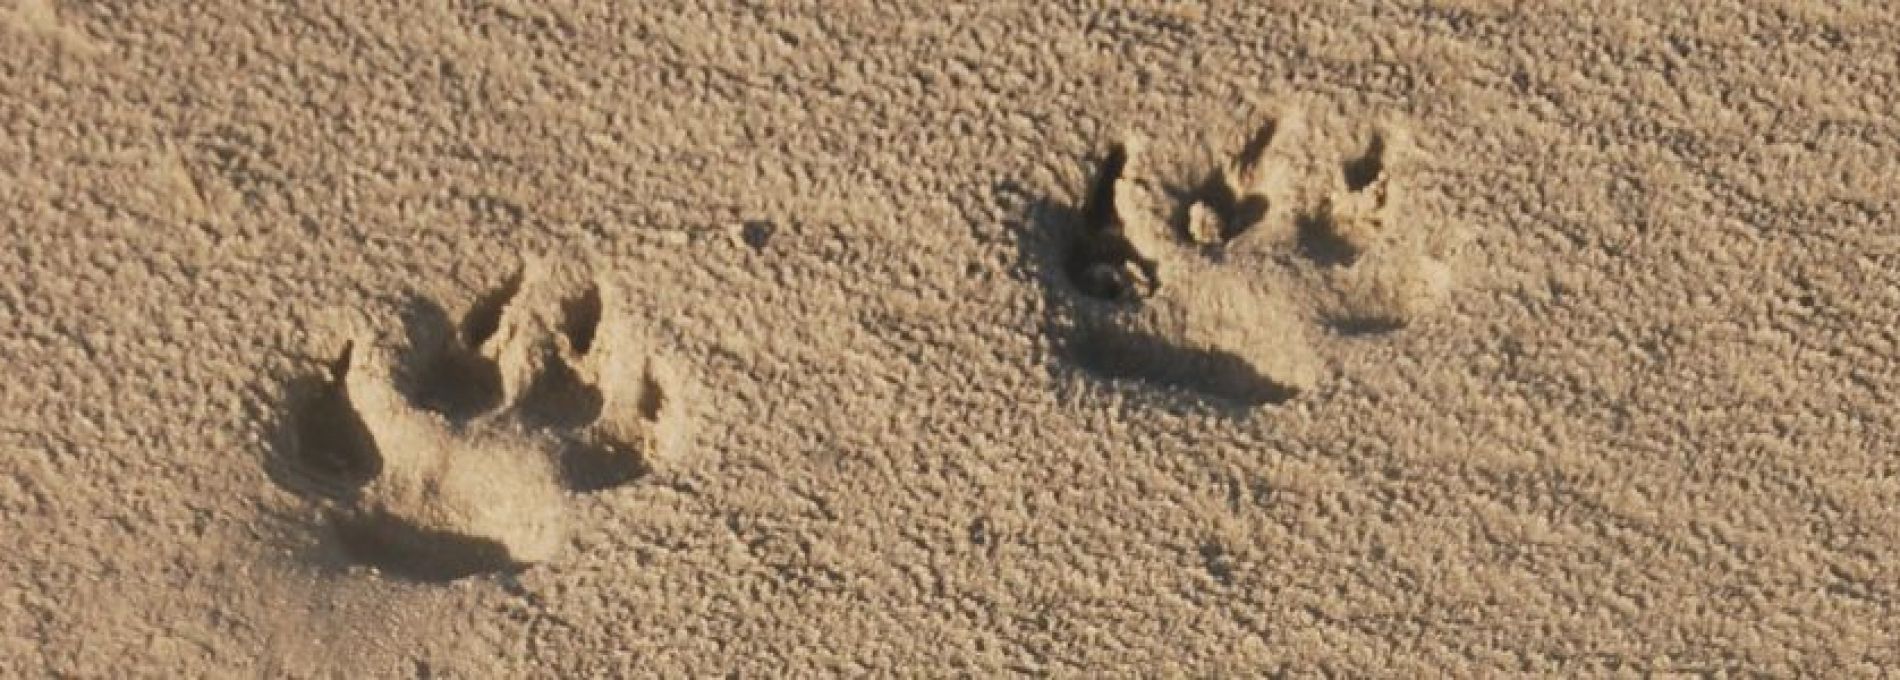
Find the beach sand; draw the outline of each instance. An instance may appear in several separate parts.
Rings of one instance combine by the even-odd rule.
[[[1869,678],[1900,665],[1900,224],[1896,224],[1900,12],[1882,3],[1521,3],[1472,0],[1278,3],[766,3],[455,0],[383,4],[0,0],[0,614],[0,674],[9,677],[1225,676],[1796,675]]]

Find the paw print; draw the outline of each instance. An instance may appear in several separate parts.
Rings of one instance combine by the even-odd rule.
[[[1403,207],[1402,183],[1409,146],[1400,128],[1387,126],[1331,137],[1310,130],[1298,116],[1269,121],[1241,143],[1230,160],[1190,181],[1166,182],[1148,162],[1147,144],[1137,138],[1110,148],[1073,221],[1062,271],[1077,294],[1067,346],[1076,360],[1099,373],[1177,387],[1247,406],[1285,402],[1319,381],[1323,343],[1346,337],[1390,333],[1415,322],[1443,300],[1450,285],[1447,267],[1432,254],[1431,234],[1414,229]]]
[[[294,384],[276,478],[324,500],[335,535],[351,558],[397,576],[436,581],[521,568],[553,557],[566,540],[566,506],[571,495],[606,491],[637,480],[678,452],[685,440],[687,394],[683,377],[641,343],[612,292],[593,282],[561,287],[532,264],[475,304],[453,325],[439,305],[422,300],[410,324],[410,346],[400,362],[388,359],[363,340],[349,341],[324,373]]]

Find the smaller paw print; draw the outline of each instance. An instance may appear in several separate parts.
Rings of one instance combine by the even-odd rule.
[[[591,281],[563,288],[533,264],[473,306],[454,325],[434,302],[420,301],[410,325],[410,347],[398,362],[361,340],[347,342],[325,373],[295,384],[275,477],[294,489],[324,498],[337,537],[353,559],[395,575],[435,581],[516,569],[551,558],[565,542],[568,496],[614,489],[642,477],[685,445],[688,396],[683,378],[641,342],[612,293]]]
[[[1398,127],[1389,126],[1329,137],[1309,131],[1297,116],[1267,122],[1241,144],[1231,160],[1186,181],[1169,181],[1146,162],[1150,151],[1140,139],[1118,144],[1105,157],[1078,213],[1063,268],[1078,297],[1068,345],[1077,361],[1103,374],[1184,388],[1245,406],[1284,402],[1319,381],[1323,343],[1333,338],[1387,333],[1407,326],[1440,304],[1449,289],[1449,271],[1435,253],[1434,233],[1417,229],[1403,207],[1402,183],[1411,147]]]

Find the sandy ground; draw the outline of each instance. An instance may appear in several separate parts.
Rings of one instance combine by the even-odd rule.
[[[600,3],[475,0],[385,4],[5,0],[0,23],[0,676],[461,677],[653,675],[1309,675],[1757,673],[1868,677],[1900,667],[1900,233],[1895,216],[1900,21],[1887,3],[1671,3],[1333,2],[1104,8],[1073,3]]]

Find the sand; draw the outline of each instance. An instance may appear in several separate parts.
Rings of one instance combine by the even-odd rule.
[[[1127,676],[1878,675],[1900,667],[1900,227],[1895,220],[1900,13],[1884,3],[1512,3],[1475,0],[1216,4],[547,2],[212,3],[3,0],[0,25],[0,677],[491,677],[941,675]]]

